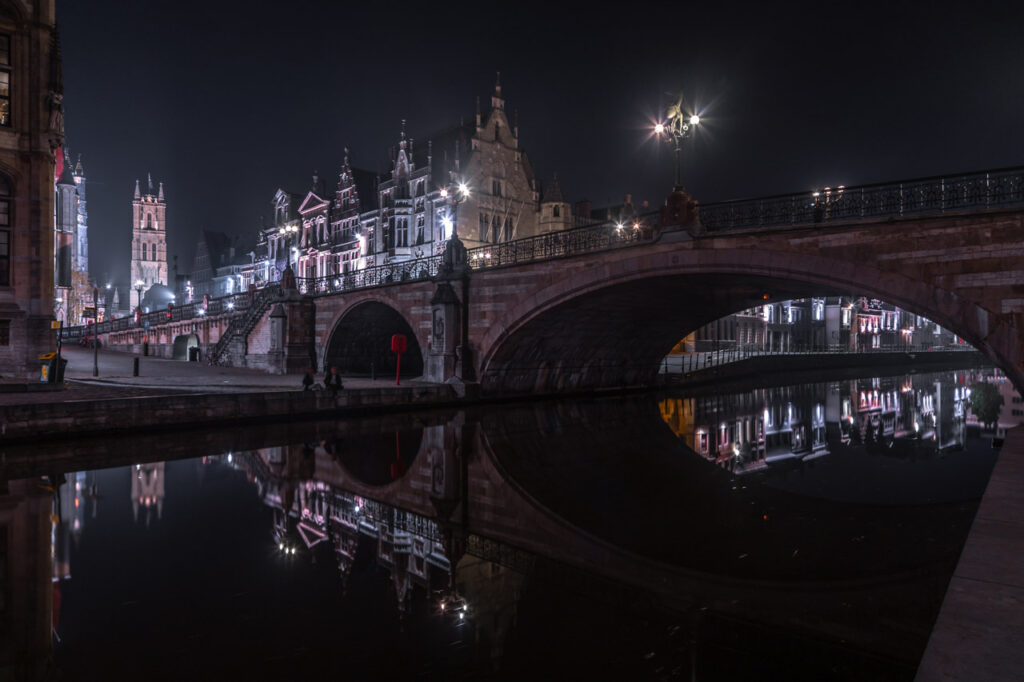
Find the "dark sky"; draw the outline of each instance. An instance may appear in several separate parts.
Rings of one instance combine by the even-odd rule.
[[[647,128],[669,92],[682,88],[706,124],[686,151],[684,184],[699,200],[710,201],[1015,165],[1024,162],[1024,11],[1017,2],[931,3],[842,3],[733,5],[726,3],[594,4],[565,8],[517,3],[362,3],[303,0],[275,3],[232,0],[56,1],[63,43],[67,141],[73,157],[81,153],[88,183],[91,271],[96,278],[127,280],[131,237],[130,205],[135,178],[164,181],[168,203],[169,249],[188,272],[200,227],[223,231],[251,242],[277,186],[305,192],[314,169],[333,184],[347,143],[355,166],[384,171],[388,147],[396,143],[402,117],[416,143],[472,112],[478,94],[486,107],[499,69],[508,109],[519,109],[520,138],[542,182],[556,172],[571,201],[588,198],[597,206],[620,201],[625,193],[658,206],[672,183],[672,152],[649,141]]]

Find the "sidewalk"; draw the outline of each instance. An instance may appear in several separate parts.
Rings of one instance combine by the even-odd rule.
[[[98,377],[93,376],[93,350],[79,347],[65,347],[61,355],[67,360],[65,376],[67,390],[24,393],[0,393],[0,405],[10,405],[98,400],[190,393],[243,393],[297,391],[302,389],[302,374],[273,375],[254,369],[216,366],[150,357],[139,357],[140,369],[138,377],[133,376],[133,361],[136,355],[100,349],[98,353]],[[344,378],[344,389],[383,388],[395,387],[394,379]],[[402,380],[402,386],[427,386],[432,384],[418,380]],[[322,381],[322,374],[317,374],[317,382]]]

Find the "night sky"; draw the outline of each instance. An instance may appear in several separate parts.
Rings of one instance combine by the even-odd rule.
[[[519,110],[520,139],[543,183],[555,172],[570,201],[588,198],[596,206],[620,202],[626,193],[659,206],[672,183],[672,151],[647,139],[650,122],[680,87],[705,124],[686,152],[684,184],[698,200],[710,201],[1017,165],[1024,162],[1024,11],[1021,3],[822,3],[781,9],[773,2],[752,9],[724,3],[581,5],[573,9],[512,3],[360,3],[302,0],[278,3],[188,0],[128,2],[56,0],[63,46],[67,141],[73,159],[81,153],[88,184],[91,274],[127,281],[131,236],[131,201],[135,178],[163,181],[168,202],[168,250],[188,272],[200,228],[225,231],[251,246],[277,186],[304,193],[315,169],[333,186],[346,144],[354,166],[387,172],[388,148],[396,143],[403,117],[415,143],[473,113],[477,95],[486,113],[497,70],[501,72],[506,108]]]

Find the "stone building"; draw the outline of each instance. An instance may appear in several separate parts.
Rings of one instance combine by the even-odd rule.
[[[63,96],[59,44],[55,27],[55,5],[53,0],[31,3],[0,0],[0,369],[0,373],[27,378],[39,375],[38,355],[55,350],[55,334],[52,328],[54,295],[54,201],[55,153],[63,144]]]
[[[137,179],[133,199],[133,234],[131,268],[132,305],[133,309],[141,304],[140,288],[145,290],[156,284],[167,285],[168,267],[166,247],[166,205],[162,181],[155,194],[151,174],[147,179],[147,191],[142,193]]]
[[[277,280],[290,262],[298,278],[315,278],[342,275],[364,268],[437,255],[456,231],[468,248],[496,244],[572,226],[571,206],[563,199],[556,179],[549,189],[543,214],[540,202],[540,188],[525,150],[520,146],[518,123],[508,118],[499,79],[491,98],[491,108],[485,117],[478,106],[473,119],[427,137],[427,143],[416,146],[402,123],[396,145],[389,155],[390,171],[383,177],[352,167],[346,149],[337,185],[330,197],[318,176],[305,196],[279,189],[273,199],[274,222],[261,230],[251,279],[257,286]],[[451,202],[458,185],[465,183],[469,196],[458,195],[458,204]]]

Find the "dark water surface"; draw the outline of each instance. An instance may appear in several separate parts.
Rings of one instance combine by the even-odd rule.
[[[0,500],[0,663],[19,659],[58,679],[76,680],[338,679],[487,679],[912,680],[996,456],[990,437],[967,424],[965,388],[986,370],[835,381],[717,395],[668,395],[502,406],[341,422],[304,422],[242,430],[78,443],[74,447],[5,452],[10,481]]]

